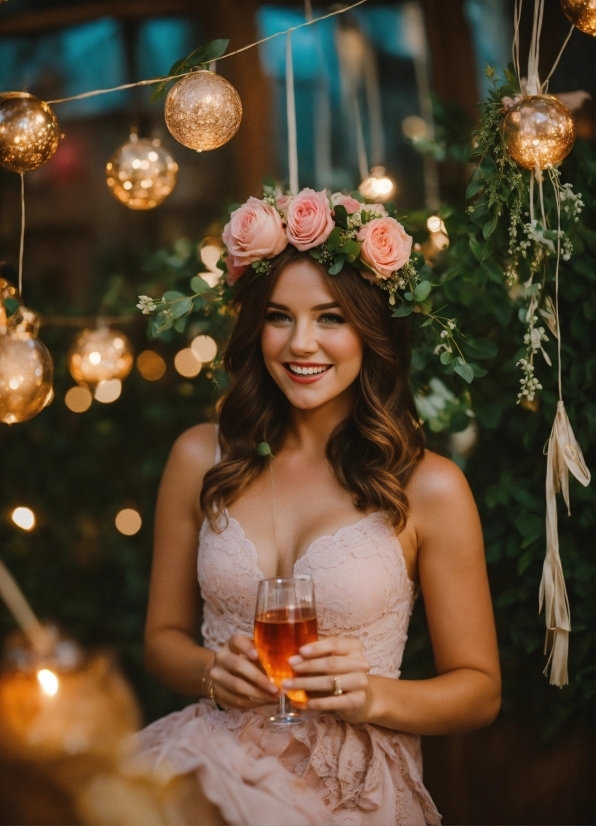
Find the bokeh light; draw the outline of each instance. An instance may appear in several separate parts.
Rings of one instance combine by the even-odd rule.
[[[37,672],[37,678],[43,692],[48,696],[55,696],[59,687],[59,681],[57,676],[50,669],[42,669]]]
[[[36,521],[34,512],[29,507],[19,506],[14,509],[11,515],[11,518],[15,525],[26,531],[32,530],[34,528]]]
[[[82,413],[88,410],[92,403],[93,397],[90,391],[87,387],[77,386],[69,389],[65,395],[64,401],[69,410],[76,413]]]
[[[145,350],[138,355],[136,363],[137,368],[142,377],[148,381],[157,381],[166,373],[166,362],[159,354],[152,350]]]
[[[140,529],[142,525],[142,520],[140,514],[135,510],[131,508],[126,508],[119,511],[115,519],[115,524],[118,531],[123,534],[128,536],[136,534]]]
[[[402,123],[402,133],[408,138],[412,140],[417,139],[419,140],[425,138],[427,134],[427,128],[424,120],[419,116],[413,115],[405,118]]]
[[[198,375],[202,367],[202,363],[196,356],[190,347],[180,350],[176,355],[174,361],[175,368],[179,374],[187,378],[192,378]]]
[[[215,357],[217,353],[217,344],[212,337],[205,335],[196,336],[191,343],[190,348],[197,359],[204,364],[211,362]]]
[[[100,381],[95,390],[94,395],[96,400],[102,403],[111,403],[117,400],[121,394],[122,390],[122,381],[118,378]]]
[[[385,167],[377,166],[372,168],[370,176],[363,180],[360,185],[359,189],[363,196],[370,202],[382,203],[393,197],[396,191],[396,184],[394,180],[385,174]]]

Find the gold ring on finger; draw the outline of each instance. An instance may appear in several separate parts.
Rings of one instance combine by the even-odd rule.
[[[343,690],[340,685],[337,677],[333,677],[334,686],[333,695],[336,696],[340,696],[343,694]]]

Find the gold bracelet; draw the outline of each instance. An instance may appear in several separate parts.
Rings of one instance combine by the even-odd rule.
[[[209,686],[209,696],[212,701],[216,707],[220,711],[227,711],[228,709],[221,706],[217,701],[215,691],[215,687],[213,682],[211,679]]]

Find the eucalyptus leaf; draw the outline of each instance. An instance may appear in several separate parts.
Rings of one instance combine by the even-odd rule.
[[[176,301],[176,300],[184,297],[184,294],[179,291],[172,290],[166,291],[163,295],[163,301],[170,303]]]
[[[445,350],[440,354],[440,362],[445,365],[451,364],[453,360],[453,352]]]
[[[353,258],[358,257],[360,253],[361,245],[359,242],[349,239],[343,243],[339,249],[340,252],[352,257]]]
[[[172,315],[174,319],[178,319],[188,314],[191,310],[193,306],[193,299],[190,297],[185,297],[172,305]]]
[[[485,181],[481,179],[476,180],[472,180],[467,187],[465,195],[466,199],[471,198],[475,195],[482,190],[485,185]]]
[[[190,287],[193,293],[200,295],[211,290],[210,286],[207,283],[200,275],[196,275],[191,279],[190,283]]]
[[[185,316],[174,320],[173,327],[176,332],[180,333],[184,332],[186,325],[187,317]]]
[[[338,274],[344,266],[345,260],[345,256],[341,254],[336,256],[334,263],[328,268],[328,273],[332,275]]]
[[[464,379],[467,383],[471,383],[474,377],[474,371],[470,364],[465,363],[463,364],[458,364],[454,366],[454,371]]]
[[[333,252],[337,250],[341,246],[342,240],[341,232],[338,227],[334,227],[327,239],[327,245],[329,252]]]
[[[430,326],[434,323],[434,319],[432,317],[430,318],[429,318],[420,325],[422,327],[420,328]]]
[[[221,57],[227,49],[229,44],[229,39],[216,39],[207,44],[205,48],[203,62],[208,63]]]
[[[334,220],[336,225],[344,229],[347,229],[348,225],[347,223],[348,215],[346,208],[342,204],[338,204],[334,206]]]
[[[413,294],[413,298],[417,301],[424,301],[429,295],[431,291],[432,286],[430,281],[421,281],[414,290]]]
[[[497,226],[499,218],[500,216],[496,210],[491,219],[484,224],[482,232],[485,239],[489,238],[494,232]]]
[[[392,317],[407,317],[412,313],[413,309],[413,305],[410,303],[403,303],[392,313]]]

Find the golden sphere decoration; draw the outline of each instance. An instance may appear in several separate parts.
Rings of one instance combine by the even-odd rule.
[[[560,164],[572,149],[575,138],[575,127],[572,115],[560,101],[551,95],[534,95],[523,99],[511,107],[503,121],[502,130],[508,154],[521,167],[533,170],[537,165],[541,169]]]
[[[206,70],[201,70],[192,73],[183,78],[172,87],[166,97],[164,115],[167,128],[176,140],[186,146],[199,152],[218,148],[229,141],[238,130],[242,116],[242,104],[236,89],[224,78],[217,74]]]
[[[589,35],[596,36],[596,0],[561,0],[561,5],[564,12],[567,17],[577,29]]]
[[[22,306],[8,320],[5,327],[6,332],[0,332],[0,421],[6,424],[12,424],[27,421],[39,413],[52,400],[53,363],[49,351],[36,335],[39,324],[39,319],[36,313]]]
[[[47,162],[56,152],[60,138],[60,126],[54,113],[46,102],[30,94],[23,92],[7,92],[0,94],[0,164],[14,172],[21,173],[33,170]]]
[[[70,373],[76,381],[93,387],[101,382],[105,382],[114,379],[124,379],[129,373],[133,365],[133,352],[129,339],[121,331],[105,326],[100,326],[93,330],[85,329],[77,337],[72,344],[68,354],[68,364]]]
[[[116,199],[129,208],[135,210],[148,210],[156,207],[163,202],[175,187],[178,169],[178,165],[168,151],[163,147],[158,139],[139,139],[136,134],[131,134],[129,141],[120,146],[112,155],[106,166],[106,184]]]

